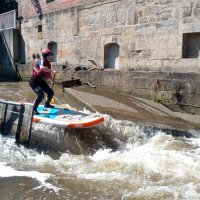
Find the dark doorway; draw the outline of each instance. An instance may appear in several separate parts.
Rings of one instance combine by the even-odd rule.
[[[106,68],[119,69],[119,50],[120,48],[118,44],[116,43],[110,43],[104,46],[104,67]]]
[[[49,43],[48,44],[48,48],[52,50],[53,54],[51,62],[52,61],[53,62],[57,62],[57,43],[55,42],[51,42]]]

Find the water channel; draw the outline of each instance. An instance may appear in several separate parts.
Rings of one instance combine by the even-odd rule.
[[[105,123],[97,127],[89,129],[71,130],[63,129],[41,124],[33,124],[29,149],[15,143],[15,138],[11,135],[7,137],[0,135],[0,199],[7,199],[11,200],[22,199],[45,199],[49,200],[66,199],[86,199],[91,200],[98,199],[147,200],[159,200],[163,199],[176,200],[191,200],[200,199],[200,132],[193,130],[190,131],[192,137],[177,137],[159,130],[155,130],[147,129],[142,126],[130,121],[124,120],[117,120],[108,115],[104,114],[105,119]],[[12,101],[24,101],[33,102],[35,96],[30,89],[27,83],[0,83],[0,99],[4,99]],[[60,104],[64,104],[71,101],[62,92],[58,87],[55,91]]]

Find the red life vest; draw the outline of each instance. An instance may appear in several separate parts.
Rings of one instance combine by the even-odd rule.
[[[41,65],[48,68],[49,69],[51,69],[51,65],[50,62],[42,59],[41,59],[37,61],[34,66],[32,71],[35,79],[36,77],[46,80],[50,78],[51,74],[51,73],[43,71],[40,69],[40,65]]]

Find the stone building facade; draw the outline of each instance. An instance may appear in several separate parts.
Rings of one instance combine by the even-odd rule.
[[[59,65],[67,64],[71,66],[89,66],[92,64],[88,60],[93,60],[100,65],[104,67],[126,72],[126,78],[130,73],[138,71],[145,72],[144,79],[146,72],[181,73],[195,73],[199,78],[200,68],[200,56],[199,52],[200,48],[200,0],[98,0],[18,0],[19,10],[18,17],[20,20],[21,33],[25,48],[25,62],[29,64],[32,60],[32,54],[38,52],[47,47],[52,49],[54,53],[53,63]],[[192,88],[196,88],[197,83],[190,83]],[[200,93],[198,89],[194,89],[196,95]],[[145,86],[139,86],[145,88],[150,82],[145,82]],[[155,85],[159,78],[160,74],[155,79]],[[121,86],[122,82],[119,82],[120,87],[126,87]],[[163,80],[167,77],[162,75]],[[196,99],[192,104],[196,104]],[[131,79],[134,79],[131,74]]]
[[[200,4],[199,0],[114,0],[42,0],[38,1],[34,0],[19,0],[19,16],[24,18],[21,22],[21,32],[26,45],[26,61],[30,62],[32,53],[37,52],[48,46],[54,50],[56,55],[53,61],[60,64],[67,62],[72,65],[88,65],[88,59],[96,60],[102,66],[114,68],[122,70],[142,70],[161,71],[200,72],[199,52],[200,30],[200,12],[199,8]]]

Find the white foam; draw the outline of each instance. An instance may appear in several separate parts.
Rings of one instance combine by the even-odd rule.
[[[19,147],[8,139],[0,138],[1,147],[0,148],[1,160],[6,161],[6,165],[1,162],[0,169],[0,176],[4,177],[15,176],[27,176],[38,180],[41,184],[36,189],[43,187],[52,188],[55,192],[60,189],[50,184],[47,180],[53,175],[46,173],[40,173],[41,169],[46,170],[54,175],[51,180],[57,184],[57,180],[62,179],[74,178],[79,184],[79,179],[83,179],[99,181],[102,183],[117,183],[122,188],[120,194],[123,194],[124,199],[143,199],[149,196],[153,197],[158,194],[161,197],[156,199],[163,199],[168,196],[172,199],[179,198],[181,194],[182,199],[194,199],[199,197],[200,185],[200,138],[177,138],[159,131],[146,134],[141,127],[127,121],[118,121],[108,117],[103,128],[108,128],[113,131],[113,139],[119,138],[122,142],[119,149],[114,151],[108,148],[97,150],[93,155],[76,155],[69,153],[63,153],[59,160],[55,160],[44,154],[40,154],[35,151]],[[45,131],[57,135],[58,130],[50,127],[46,127]],[[41,126],[35,126],[34,132],[44,128]],[[26,171],[18,171],[23,169]]]
[[[0,163],[0,177],[28,177],[36,179],[40,182],[43,183],[52,175],[48,173],[42,173],[35,171],[19,171],[14,169],[9,166],[6,166],[5,163],[1,162]]]
[[[84,174],[80,174],[79,173],[78,178],[81,178],[93,180],[98,180],[113,181],[115,180],[120,181],[124,181],[122,180],[126,179],[130,177],[127,175],[123,175],[122,173],[118,172],[113,172],[109,173],[103,172],[96,172],[98,173]]]
[[[94,161],[105,160],[105,159],[109,159],[110,155],[111,156],[110,152],[113,150],[110,149],[102,149],[98,151],[92,156],[89,156],[90,159]]]
[[[59,188],[51,184],[46,182],[50,177],[55,176],[49,173],[41,173],[37,171],[19,171],[14,169],[9,166],[6,166],[6,164],[2,162],[0,162],[0,177],[4,178],[9,177],[30,177],[28,178],[36,179],[40,184],[39,186],[34,188],[34,190],[43,188],[48,189],[46,188],[54,190],[57,194],[61,188]]]

